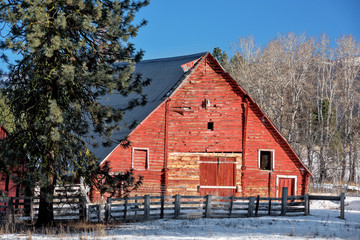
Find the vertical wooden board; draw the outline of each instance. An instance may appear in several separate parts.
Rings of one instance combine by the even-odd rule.
[[[279,178],[278,189],[279,189],[279,193],[278,195],[279,197],[282,196],[282,189],[283,187],[287,187],[288,189],[288,195],[290,196],[294,195],[295,185],[295,179],[293,178]]]
[[[217,177],[218,173],[217,162],[217,157],[200,157],[200,186],[217,186]],[[200,188],[200,194],[203,195],[211,194],[212,195],[217,195],[217,189],[215,188]]]
[[[217,177],[216,179],[217,173],[217,163],[200,163],[200,185],[203,186],[217,186]]]
[[[234,186],[234,164],[232,163],[219,163],[218,166],[218,185],[221,186]]]
[[[235,186],[234,184],[235,180],[234,169],[234,163],[223,163],[219,162],[218,167],[219,168],[218,175],[218,186],[227,186],[225,187]],[[232,196],[234,193],[234,189],[230,189],[226,188],[223,189],[219,188],[219,195],[222,196]]]
[[[291,178],[289,182],[288,193],[288,195],[295,195],[295,186],[296,188],[295,183],[295,179],[293,178]]]

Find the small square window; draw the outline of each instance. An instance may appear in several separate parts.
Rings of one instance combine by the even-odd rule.
[[[212,122],[208,122],[207,127],[207,129],[213,131],[214,129],[214,123]]]
[[[259,168],[262,170],[273,170],[274,162],[274,155],[272,150],[259,150]]]

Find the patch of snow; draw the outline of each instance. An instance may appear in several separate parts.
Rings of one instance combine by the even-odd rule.
[[[360,191],[360,187],[354,186],[348,186],[348,184],[346,189],[349,190],[356,191]]]
[[[320,184],[314,183],[313,186],[314,189],[318,189],[329,190],[331,192],[339,190],[348,191],[360,191],[360,187],[352,185],[344,184],[339,185],[331,184],[326,184],[322,183]]]
[[[74,235],[52,236],[33,234],[31,239],[41,240],[66,239],[70,240],[81,239],[134,239],[147,240],[151,239],[170,240],[177,239],[181,240],[196,239],[200,240],[211,239],[285,239],[293,238],[298,239],[310,238],[323,239],[360,239],[360,210],[349,209],[345,211],[345,220],[339,219],[339,202],[321,201],[311,201],[310,216],[288,216],[284,217],[276,216],[268,216],[256,218],[244,218],[204,219],[206,218],[181,220],[169,219],[120,224],[112,226],[105,230],[105,235],[96,232],[92,235],[80,234]],[[0,239],[21,239],[25,240],[29,236],[17,234],[5,234],[0,236]],[[346,198],[347,207],[360,205],[360,197],[356,198]]]
[[[339,201],[333,201],[315,200],[311,200],[311,205],[310,209],[339,209],[340,205]]]

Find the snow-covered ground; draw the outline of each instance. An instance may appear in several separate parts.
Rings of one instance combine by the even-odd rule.
[[[313,201],[311,205],[311,216],[305,216],[267,217],[249,218],[223,219],[197,219],[177,220],[171,219],[121,224],[110,227],[103,232],[99,232],[88,235],[82,234],[57,236],[32,234],[32,239],[72,239],[70,240],[79,239],[158,239],[170,240],[175,239],[281,239],[287,239],[291,238],[304,239],[312,238],[321,239],[360,239],[360,197],[352,197],[346,199],[346,207],[345,220],[339,219],[339,204],[328,201]],[[11,234],[3,234],[0,239],[29,239],[29,235]]]

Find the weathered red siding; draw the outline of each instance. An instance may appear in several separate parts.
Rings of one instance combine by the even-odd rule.
[[[2,192],[6,194],[7,196],[11,197],[15,197],[15,196],[20,193],[17,193],[16,184],[11,180],[11,176],[7,173],[0,173],[0,192]],[[2,126],[0,126],[0,140],[3,139],[7,138],[8,134],[8,133],[4,127]],[[0,150],[1,152],[1,148]],[[19,192],[19,189],[18,190]]]
[[[221,75],[218,66],[214,66],[211,61],[206,60],[199,64],[195,72],[188,77],[171,97],[170,106],[169,126],[168,130],[169,134],[168,151],[180,155],[183,153],[188,153],[186,157],[178,157],[169,159],[167,190],[168,194],[202,194],[204,190],[199,191],[200,183],[200,156],[213,157],[234,157],[222,153],[237,153],[238,160],[234,163],[239,172],[241,165],[242,137],[242,118],[243,114],[241,93],[234,82]],[[234,174],[235,178],[240,179],[241,172]],[[208,123],[213,123],[213,130],[208,129]],[[236,185],[240,185],[239,181],[235,179]],[[193,153],[192,158],[190,153]]]
[[[146,194],[161,195],[161,182],[164,181],[164,176],[162,179],[162,170],[164,167],[164,145],[165,137],[164,133],[165,125],[165,104],[162,104],[150,115],[141,123],[136,128],[130,135],[128,139],[131,143],[131,147],[125,148],[120,145],[102,162],[108,161],[109,162],[113,172],[119,172],[132,168],[132,149],[141,148],[147,148],[149,149],[148,153],[149,163],[148,169],[142,170],[134,169],[134,173],[137,175],[141,175],[145,178],[143,185],[136,193],[137,195]],[[93,201],[99,201],[100,197],[98,193],[92,190],[92,196]]]
[[[212,68],[207,61],[203,61],[196,70],[179,88],[171,98],[170,105],[169,130],[169,152],[241,152],[242,148],[242,107],[239,89],[235,87],[233,82],[225,79]],[[214,127],[214,131],[207,129],[209,121],[213,123]],[[185,108],[183,112],[178,111]],[[209,104],[206,106],[205,100]]]
[[[130,148],[117,147],[107,158],[114,171],[122,171],[132,167],[132,148],[148,148],[149,169],[135,172],[144,176],[144,183],[141,189],[133,194],[161,194],[161,190],[165,194],[201,194],[200,171],[201,159],[205,157],[230,158],[235,159],[233,168],[234,182],[234,191],[237,196],[259,195],[264,196],[274,196],[278,193],[277,184],[279,176],[293,178],[296,183],[295,191],[300,194],[306,191],[308,173],[310,174],[286,142],[255,103],[219,65],[209,53],[195,68],[193,72],[185,79],[170,97],[161,104],[130,134],[129,139],[132,144]],[[268,149],[274,152],[275,158],[275,168],[271,170],[260,170],[258,164],[258,149]]]
[[[285,141],[271,125],[268,120],[254,103],[250,103],[248,117],[247,119],[246,146],[244,158],[243,177],[243,181],[244,195],[258,195],[275,197],[277,190],[276,179],[278,175],[293,176],[297,176],[297,193],[300,194],[304,192],[306,187],[303,180],[305,170],[295,155],[287,145]],[[260,170],[258,164],[258,149],[268,149],[274,151],[275,159],[274,168],[272,171],[264,170]]]

